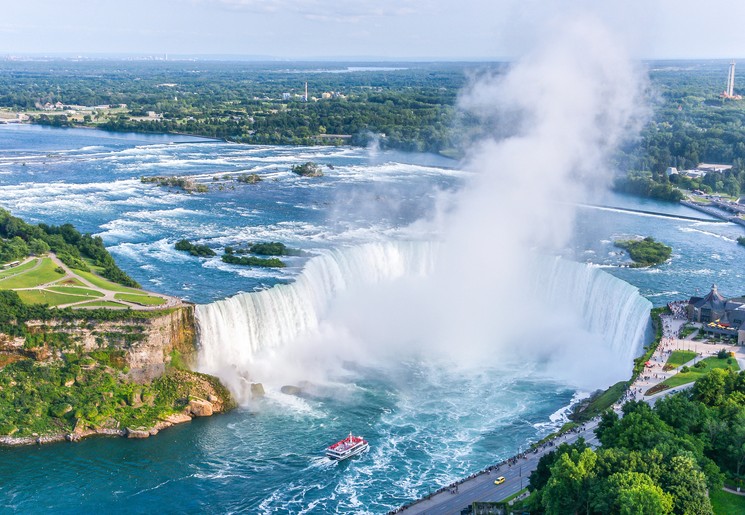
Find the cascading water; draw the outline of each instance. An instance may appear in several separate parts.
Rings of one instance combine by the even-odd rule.
[[[293,283],[280,285],[256,293],[244,293],[206,305],[199,305],[196,310],[200,336],[199,369],[220,376],[237,392],[245,385],[240,377],[245,377],[254,358],[260,351],[280,347],[300,335],[316,329],[331,299],[336,295],[351,288],[393,280],[405,276],[427,276],[432,270],[433,244],[415,242],[403,243],[372,243],[359,246],[332,250],[310,260],[303,271]]]
[[[426,278],[434,272],[439,244],[420,242],[384,242],[332,250],[310,260],[295,282],[259,292],[240,294],[224,300],[196,307],[200,338],[200,369],[223,378],[242,400],[246,398],[246,380],[268,380],[253,376],[252,366],[257,356],[280,350],[299,338],[318,331],[333,300],[351,290],[411,277]],[[527,290],[530,298],[535,299],[537,316],[541,316],[541,309],[555,311],[565,318],[572,313],[581,330],[601,340],[605,351],[627,372],[631,369],[632,359],[637,355],[649,323],[650,302],[643,298],[635,287],[595,267],[559,259],[535,258]]]
[[[551,305],[561,305],[563,309],[581,315],[586,330],[591,333],[602,335],[605,346],[609,347],[618,360],[627,364],[630,371],[633,360],[639,353],[651,323],[649,315],[652,305],[650,301],[640,295],[637,288],[595,266],[568,261],[560,258],[541,260],[542,265],[534,267],[535,275],[532,285],[534,289],[540,289]]]

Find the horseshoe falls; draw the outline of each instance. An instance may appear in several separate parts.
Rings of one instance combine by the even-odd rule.
[[[439,328],[444,317],[430,307],[428,295],[433,290],[420,286],[431,278],[436,266],[439,245],[435,243],[391,241],[330,250],[310,260],[295,281],[258,292],[239,294],[230,298],[197,307],[200,342],[200,367],[204,372],[217,375],[227,383],[241,401],[248,400],[250,382],[275,383],[278,375],[283,380],[306,381],[316,360],[301,365],[299,375],[288,378],[283,361],[288,355],[296,358],[312,348],[311,354],[327,356],[323,363],[336,367],[333,353],[341,348],[344,360],[353,361],[357,355],[384,367],[389,363],[374,350],[390,346],[390,340],[395,340],[396,361],[403,359],[437,361],[440,357],[432,344],[422,353],[421,341],[398,341],[399,333],[404,332],[411,338],[432,341],[431,327]],[[487,351],[487,356],[478,356],[478,362],[497,365],[511,362],[515,354],[535,368],[535,372],[574,385],[597,388],[629,375],[634,356],[639,354],[649,323],[650,302],[639,294],[638,289],[598,268],[561,259],[540,257],[533,260],[525,292],[514,298],[514,316],[507,315],[505,324],[524,325],[525,329],[506,328],[503,338],[520,341],[521,351],[509,350],[510,342],[502,342],[498,334],[481,335],[485,342],[451,341],[443,344],[472,353]],[[355,298],[369,294],[375,297],[391,296],[379,301],[401,313],[411,304],[441,320],[425,320],[422,328],[401,328],[401,318]],[[579,360],[582,367],[602,357],[615,364],[610,377],[606,374],[595,383],[566,375],[552,366],[571,371],[578,367],[567,366],[566,359]],[[388,325],[387,330],[373,330],[348,324],[338,312],[348,315],[338,304],[365,306],[362,317],[379,318],[377,325]],[[447,300],[448,291],[438,291],[445,305],[458,299]],[[448,321],[450,328],[464,322],[456,318]],[[408,296],[396,298],[403,288],[410,289]],[[390,289],[390,283],[405,283],[401,289]],[[346,345],[337,341],[339,333],[349,341]],[[530,301],[529,307],[520,306],[524,298]],[[528,348],[531,358],[523,355]]]

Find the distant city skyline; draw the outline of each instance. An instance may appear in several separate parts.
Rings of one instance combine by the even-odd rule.
[[[98,55],[245,56],[259,59],[444,60],[497,60],[517,58],[530,43],[565,18],[590,15],[602,20],[620,35],[634,57],[642,59],[719,59],[745,57],[745,32],[728,27],[729,20],[745,19],[745,3],[728,0],[711,0],[705,4],[691,0],[489,0],[350,0],[343,2],[328,0],[130,0],[126,3],[83,0],[7,0],[0,23],[0,57],[38,55]]]

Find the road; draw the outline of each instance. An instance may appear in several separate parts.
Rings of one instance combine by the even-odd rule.
[[[582,431],[562,436],[553,441],[554,446],[546,446],[535,453],[526,453],[524,458],[518,459],[516,464],[511,466],[504,464],[498,468],[487,472],[482,472],[465,480],[458,485],[458,493],[451,493],[449,488],[435,494],[403,509],[398,513],[415,514],[438,515],[460,514],[461,510],[477,501],[501,501],[527,487],[529,475],[536,468],[540,458],[561,443],[573,443],[580,437],[584,437],[588,444],[595,448],[600,444],[593,433],[598,421],[587,422]],[[500,476],[504,476],[506,480],[500,485],[495,485],[494,480]]]

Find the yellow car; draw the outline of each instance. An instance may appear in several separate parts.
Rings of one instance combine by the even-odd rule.
[[[504,481],[505,483],[505,477],[501,476],[494,481],[495,486],[503,483]]]

